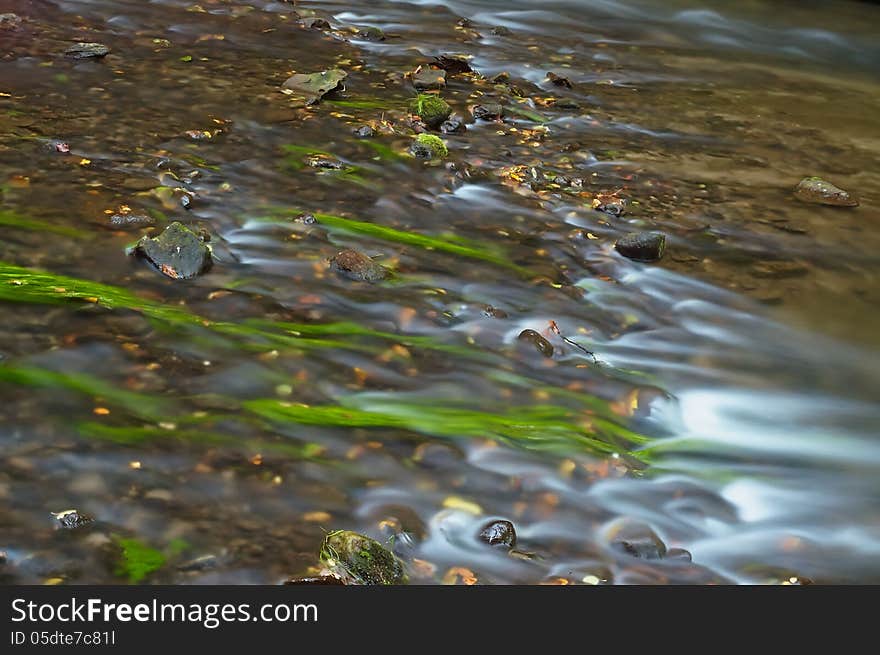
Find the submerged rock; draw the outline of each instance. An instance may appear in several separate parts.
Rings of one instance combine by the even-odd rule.
[[[448,149],[444,142],[439,137],[429,134],[420,134],[411,145],[410,150],[415,157],[425,159],[439,159],[448,156]]]
[[[337,69],[330,70],[308,74],[302,73],[295,74],[288,78],[282,85],[282,91],[288,94],[305,98],[309,105],[319,101],[324,96],[342,88],[344,79],[348,76],[345,71]]]
[[[795,188],[794,194],[801,201],[843,207],[856,207],[860,203],[846,191],[818,177],[806,177]]]
[[[379,281],[388,277],[389,273],[386,268],[378,264],[366,255],[353,249],[344,249],[330,259],[331,268],[343,276],[353,280],[370,282]]]
[[[525,329],[518,336],[518,340],[533,344],[538,351],[544,356],[549,358],[553,356],[554,349],[551,343],[539,333],[531,329]]]
[[[144,257],[154,265],[165,275],[173,279],[190,279],[207,270],[212,263],[211,250],[197,234],[179,222],[175,222],[170,225],[156,238],[143,237],[134,248],[134,252]]]
[[[610,535],[611,545],[615,550],[640,559],[660,559],[666,557],[667,549],[663,541],[648,525],[636,521],[622,520],[612,530]]]
[[[16,29],[22,22],[22,18],[13,13],[2,13],[0,16],[0,29],[10,29],[8,30]]]
[[[568,78],[559,75],[553,72],[547,72],[547,78],[553,85],[563,87],[570,89],[572,88],[572,85]]]
[[[321,546],[320,559],[334,574],[358,584],[371,585],[389,585],[404,584],[408,581],[403,564],[392,552],[373,539],[351,531],[333,531],[326,536]]]
[[[508,28],[504,26],[493,26],[490,31],[493,35],[500,36],[508,36],[512,34],[512,31]]]
[[[380,28],[371,26],[372,27],[367,27],[358,29],[355,34],[357,37],[369,41],[383,41],[387,38],[384,33]]]
[[[514,526],[510,521],[504,520],[495,520],[484,525],[478,535],[479,539],[490,545],[500,545],[509,548],[513,548],[516,544],[516,534]]]
[[[504,109],[501,104],[493,103],[494,104],[477,105],[473,107],[472,112],[475,119],[490,121],[498,120],[502,118],[504,114]]]
[[[94,517],[79,513],[78,510],[72,509],[56,513],[51,513],[56,522],[57,527],[65,529],[71,529],[78,528],[91,523],[94,521]]]
[[[435,95],[427,94],[421,94],[412,100],[410,107],[412,113],[418,115],[423,122],[430,127],[437,127],[447,119],[452,114],[452,108],[441,98]]]
[[[300,24],[307,29],[323,30],[327,30],[331,27],[328,21],[322,18],[314,17],[308,17],[299,21]]]
[[[109,54],[110,50],[107,46],[99,43],[89,43],[81,42],[73,45],[64,52],[66,56],[73,59],[100,58]]]
[[[375,132],[373,128],[368,125],[364,125],[357,128],[353,131],[354,135],[359,138],[369,138],[374,136]]]
[[[665,250],[665,244],[666,238],[664,234],[659,232],[639,232],[625,235],[616,241],[615,247],[620,254],[630,259],[647,262],[657,261],[662,257]]]
[[[446,87],[446,71],[442,69],[433,68],[421,66],[411,73],[412,84],[418,90],[438,90]]]

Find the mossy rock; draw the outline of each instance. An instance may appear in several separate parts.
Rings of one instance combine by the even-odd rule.
[[[320,559],[333,573],[352,583],[368,585],[392,585],[405,584],[408,580],[403,564],[392,552],[373,539],[351,531],[340,531],[328,533],[321,546]]]
[[[429,134],[420,134],[416,139],[411,146],[410,151],[415,157],[423,159],[442,159],[448,155],[448,149],[444,142],[439,137]]]
[[[437,127],[447,119],[452,114],[452,107],[441,98],[435,95],[429,94],[420,94],[410,102],[410,109],[412,113],[418,115],[425,124],[431,127]]]
[[[802,180],[795,189],[795,196],[801,201],[840,207],[854,207],[859,205],[859,201],[848,192],[819,177],[807,177]]]

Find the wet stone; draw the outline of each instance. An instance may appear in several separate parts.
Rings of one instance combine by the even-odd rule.
[[[504,26],[493,26],[490,31],[493,35],[500,36],[509,36],[513,33],[510,29]]]
[[[109,222],[112,227],[121,228],[140,228],[154,225],[156,221],[153,217],[143,213],[127,212],[118,212],[110,215]]]
[[[655,232],[639,232],[625,235],[616,241],[615,247],[620,254],[626,257],[637,261],[650,262],[659,260],[664,254],[666,237],[663,233]]]
[[[684,549],[680,548],[671,548],[666,552],[665,559],[670,560],[679,560],[687,562],[692,562],[692,556],[690,552]]]
[[[796,197],[801,201],[840,207],[854,207],[859,205],[858,200],[852,197],[850,193],[818,177],[806,177],[798,184],[794,192]]]
[[[445,54],[435,57],[435,64],[451,75],[473,72],[467,58],[461,56],[448,54]]]
[[[356,33],[357,37],[364,40],[378,42],[386,40],[386,36],[380,28],[374,27],[359,28]]]
[[[547,72],[547,78],[553,85],[570,89],[572,88],[572,84],[567,78],[552,72]]]
[[[388,277],[388,270],[375,262],[368,256],[353,249],[346,249],[336,254],[330,261],[332,269],[341,275],[353,280],[372,282],[383,280]]]
[[[299,21],[302,26],[308,29],[321,30],[327,30],[331,27],[328,21],[322,18],[312,17],[305,18]]]
[[[317,220],[313,214],[309,213],[302,213],[297,216],[294,220],[294,222],[309,225],[316,224]]]
[[[354,135],[359,138],[369,138],[374,136],[375,132],[372,127],[365,125],[357,128],[353,131]]]
[[[341,170],[345,165],[341,162],[335,159],[330,158],[324,155],[317,155],[307,158],[306,163],[309,167],[330,170]]]
[[[414,71],[411,76],[413,86],[418,90],[440,90],[446,86],[446,70],[423,66]]]
[[[657,534],[647,525],[633,521],[626,521],[617,526],[611,538],[611,547],[621,553],[641,559],[661,559],[667,555],[667,547]]]
[[[143,237],[138,243],[134,251],[147,259],[165,275],[173,279],[190,279],[207,270],[212,262],[210,249],[197,234],[179,222],[175,222],[170,225],[156,238]]]
[[[518,336],[519,341],[533,344],[536,349],[545,357],[552,357],[553,355],[554,349],[551,343],[539,333],[531,329],[525,329]]]
[[[504,114],[504,109],[501,104],[493,103],[494,104],[477,105],[473,107],[472,112],[475,119],[481,120],[492,121],[501,119]]]
[[[441,133],[448,134],[459,133],[465,131],[465,125],[458,117],[451,117],[440,125],[439,129]]]
[[[102,58],[111,52],[108,47],[99,43],[89,43],[81,42],[73,45],[64,52],[66,56],[73,59]]]
[[[502,310],[491,305],[487,305],[484,310],[484,315],[491,318],[502,319],[508,318],[508,313]]]
[[[79,528],[94,522],[94,517],[79,513],[76,509],[72,509],[52,514],[58,528],[71,529]]]
[[[510,521],[504,520],[495,520],[484,525],[478,535],[479,539],[492,546],[503,546],[507,548],[513,548],[516,544],[516,534],[514,526]]]
[[[392,552],[373,539],[351,531],[335,531],[328,534],[322,544],[320,555],[321,562],[333,573],[348,581],[358,584],[369,585],[387,585],[406,584],[407,578],[403,564]]]

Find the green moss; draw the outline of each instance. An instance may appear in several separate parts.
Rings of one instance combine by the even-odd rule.
[[[444,141],[435,135],[427,134],[422,133],[416,139],[413,148],[413,153],[417,156],[423,156],[422,153],[429,156],[425,158],[435,158],[439,159],[448,156],[448,149]]]
[[[438,96],[431,94],[420,94],[410,102],[410,111],[419,116],[424,123],[432,127],[436,127],[450,116],[452,110],[449,104]]]
[[[114,574],[127,579],[131,583],[138,583],[152,573],[163,567],[167,560],[163,553],[134,538],[116,538],[116,544],[121,551],[114,570]]]
[[[93,235],[85,230],[81,230],[67,226],[59,225],[23,216],[15,212],[8,210],[0,210],[0,226],[24,230],[40,232],[47,232],[71,238],[86,238]]]
[[[367,585],[390,585],[405,584],[408,580],[402,562],[389,550],[376,541],[366,536],[350,531],[337,530],[327,534],[321,546],[320,560],[335,573],[350,582]]]

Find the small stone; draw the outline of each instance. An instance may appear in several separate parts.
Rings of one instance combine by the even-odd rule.
[[[411,78],[413,86],[418,90],[440,90],[446,86],[446,71],[441,68],[432,68],[425,66],[421,66],[411,73]]]
[[[331,268],[343,276],[353,280],[372,282],[379,281],[388,277],[389,273],[384,267],[378,264],[366,255],[353,249],[345,249],[330,259]]]
[[[533,344],[538,351],[545,357],[553,357],[554,348],[550,342],[536,331],[531,329],[525,329],[518,336],[519,341],[527,342]]]
[[[428,134],[420,134],[414,141],[411,146],[410,151],[416,158],[429,159],[440,159],[448,155],[448,148],[440,138],[434,135]]]
[[[441,124],[439,129],[441,133],[447,134],[458,133],[465,131],[465,125],[458,117],[453,116]]]
[[[72,509],[52,514],[59,528],[70,529],[78,528],[91,523],[94,521],[94,517],[79,513],[76,509]]]
[[[688,562],[692,562],[692,556],[690,552],[684,549],[678,548],[671,548],[666,552],[665,559],[670,560],[679,560]]]
[[[510,80],[510,74],[506,72],[501,72],[490,78],[490,82],[495,85],[500,84],[507,84]]]
[[[493,26],[490,31],[493,35],[500,36],[508,36],[512,34],[512,31],[508,28],[504,26]]]
[[[371,585],[388,585],[405,584],[408,580],[402,562],[389,550],[373,539],[351,531],[333,531],[326,536],[321,548],[320,559],[333,573],[356,584]]]
[[[301,223],[307,225],[315,224],[317,221],[316,217],[310,213],[302,213],[297,216],[294,220],[294,222]]]
[[[219,565],[219,558],[215,555],[210,554],[201,556],[179,565],[177,569],[184,572],[194,572],[207,570],[215,568]]]
[[[490,121],[498,120],[502,118],[504,114],[504,107],[500,104],[487,104],[473,106],[472,113],[475,119]]]
[[[369,138],[374,136],[375,132],[371,126],[367,125],[364,125],[357,128],[353,131],[354,135],[360,138]]]
[[[508,313],[502,310],[491,305],[487,305],[484,310],[484,315],[491,318],[504,319],[509,317]]]
[[[325,155],[315,155],[307,158],[306,163],[309,166],[315,168],[331,170],[340,170],[345,167],[342,162]]]
[[[65,51],[65,55],[73,59],[101,58],[107,55],[110,51],[108,47],[99,43],[87,43],[81,42],[73,45]]]
[[[566,98],[558,98],[553,101],[553,106],[559,109],[567,110],[571,110],[575,111],[580,109],[580,104],[572,99]]]
[[[312,17],[308,18],[305,18],[299,21],[302,26],[308,29],[321,30],[327,30],[331,27],[328,21],[322,18]]]
[[[129,212],[116,212],[111,215],[109,221],[110,225],[114,227],[125,228],[139,228],[154,225],[156,221],[153,217],[143,213]]]
[[[173,279],[190,279],[207,270],[212,262],[210,249],[197,234],[179,222],[175,222],[170,225],[156,238],[143,237],[133,251],[143,256],[161,271],[165,275]]]
[[[615,247],[620,254],[626,257],[637,261],[650,262],[659,260],[663,255],[665,248],[665,244],[666,238],[664,234],[659,232],[639,232],[625,235],[616,241]]]
[[[794,192],[796,197],[801,201],[841,207],[856,207],[860,203],[846,191],[818,177],[806,177],[799,183]]]
[[[504,520],[495,520],[484,525],[478,535],[479,539],[492,546],[499,545],[509,548],[513,548],[516,544],[516,534],[514,526],[510,521]]]

